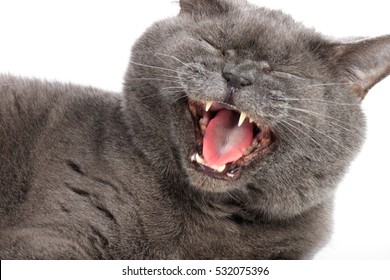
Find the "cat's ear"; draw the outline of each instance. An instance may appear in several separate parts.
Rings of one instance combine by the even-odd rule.
[[[388,75],[390,74],[390,35],[371,39],[361,40],[354,42],[338,44],[332,46],[331,49],[330,60],[343,81],[350,83],[353,91],[362,99],[366,96],[367,92],[377,83]]]
[[[188,14],[194,17],[203,16],[213,16],[220,14],[227,13],[231,7],[231,3],[227,0],[180,0],[180,14]]]

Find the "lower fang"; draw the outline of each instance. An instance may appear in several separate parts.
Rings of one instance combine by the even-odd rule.
[[[226,166],[227,165],[225,165],[221,166],[214,167],[212,168],[219,172],[223,172],[225,170]]]
[[[204,159],[198,154],[195,155],[196,162],[200,164],[204,164]]]
[[[234,176],[234,174],[229,172],[228,174],[227,172],[227,176],[231,178],[235,177]]]

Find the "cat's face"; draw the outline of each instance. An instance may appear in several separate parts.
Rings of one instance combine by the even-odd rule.
[[[370,78],[353,58],[345,46],[328,41],[313,31],[305,28],[280,12],[258,8],[241,1],[213,0],[196,0],[192,1],[181,1],[181,12],[178,17],[157,23],[148,30],[135,46],[126,83],[127,87],[145,107],[153,108],[154,122],[161,121],[162,134],[174,143],[177,158],[192,185],[205,191],[222,192],[232,190],[244,193],[253,204],[272,213],[297,213],[330,197],[333,188],[362,143],[365,129],[364,120],[360,107],[361,98],[377,80]],[[383,67],[381,77],[388,74],[388,68]],[[367,48],[360,47],[360,52],[368,52]],[[359,51],[358,44],[353,49]]]

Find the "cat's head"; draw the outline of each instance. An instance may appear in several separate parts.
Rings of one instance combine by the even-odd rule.
[[[222,0],[180,0],[181,11],[177,17],[158,22],[148,29],[135,45],[125,83],[126,109],[140,148],[153,167],[168,173],[184,174],[191,185],[201,190],[213,192],[234,192],[236,196],[243,196],[247,205],[277,216],[296,214],[330,197],[333,189],[360,147],[364,139],[365,121],[359,105],[369,89],[390,72],[390,36],[351,42],[343,42],[326,38],[312,30],[306,28],[281,12],[257,7],[244,1]]]

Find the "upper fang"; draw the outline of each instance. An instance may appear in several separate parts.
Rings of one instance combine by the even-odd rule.
[[[210,109],[213,103],[214,102],[209,101],[207,102],[206,103],[205,110],[207,113]]]
[[[240,127],[246,118],[248,116],[244,113],[242,111],[239,119],[238,126]]]

